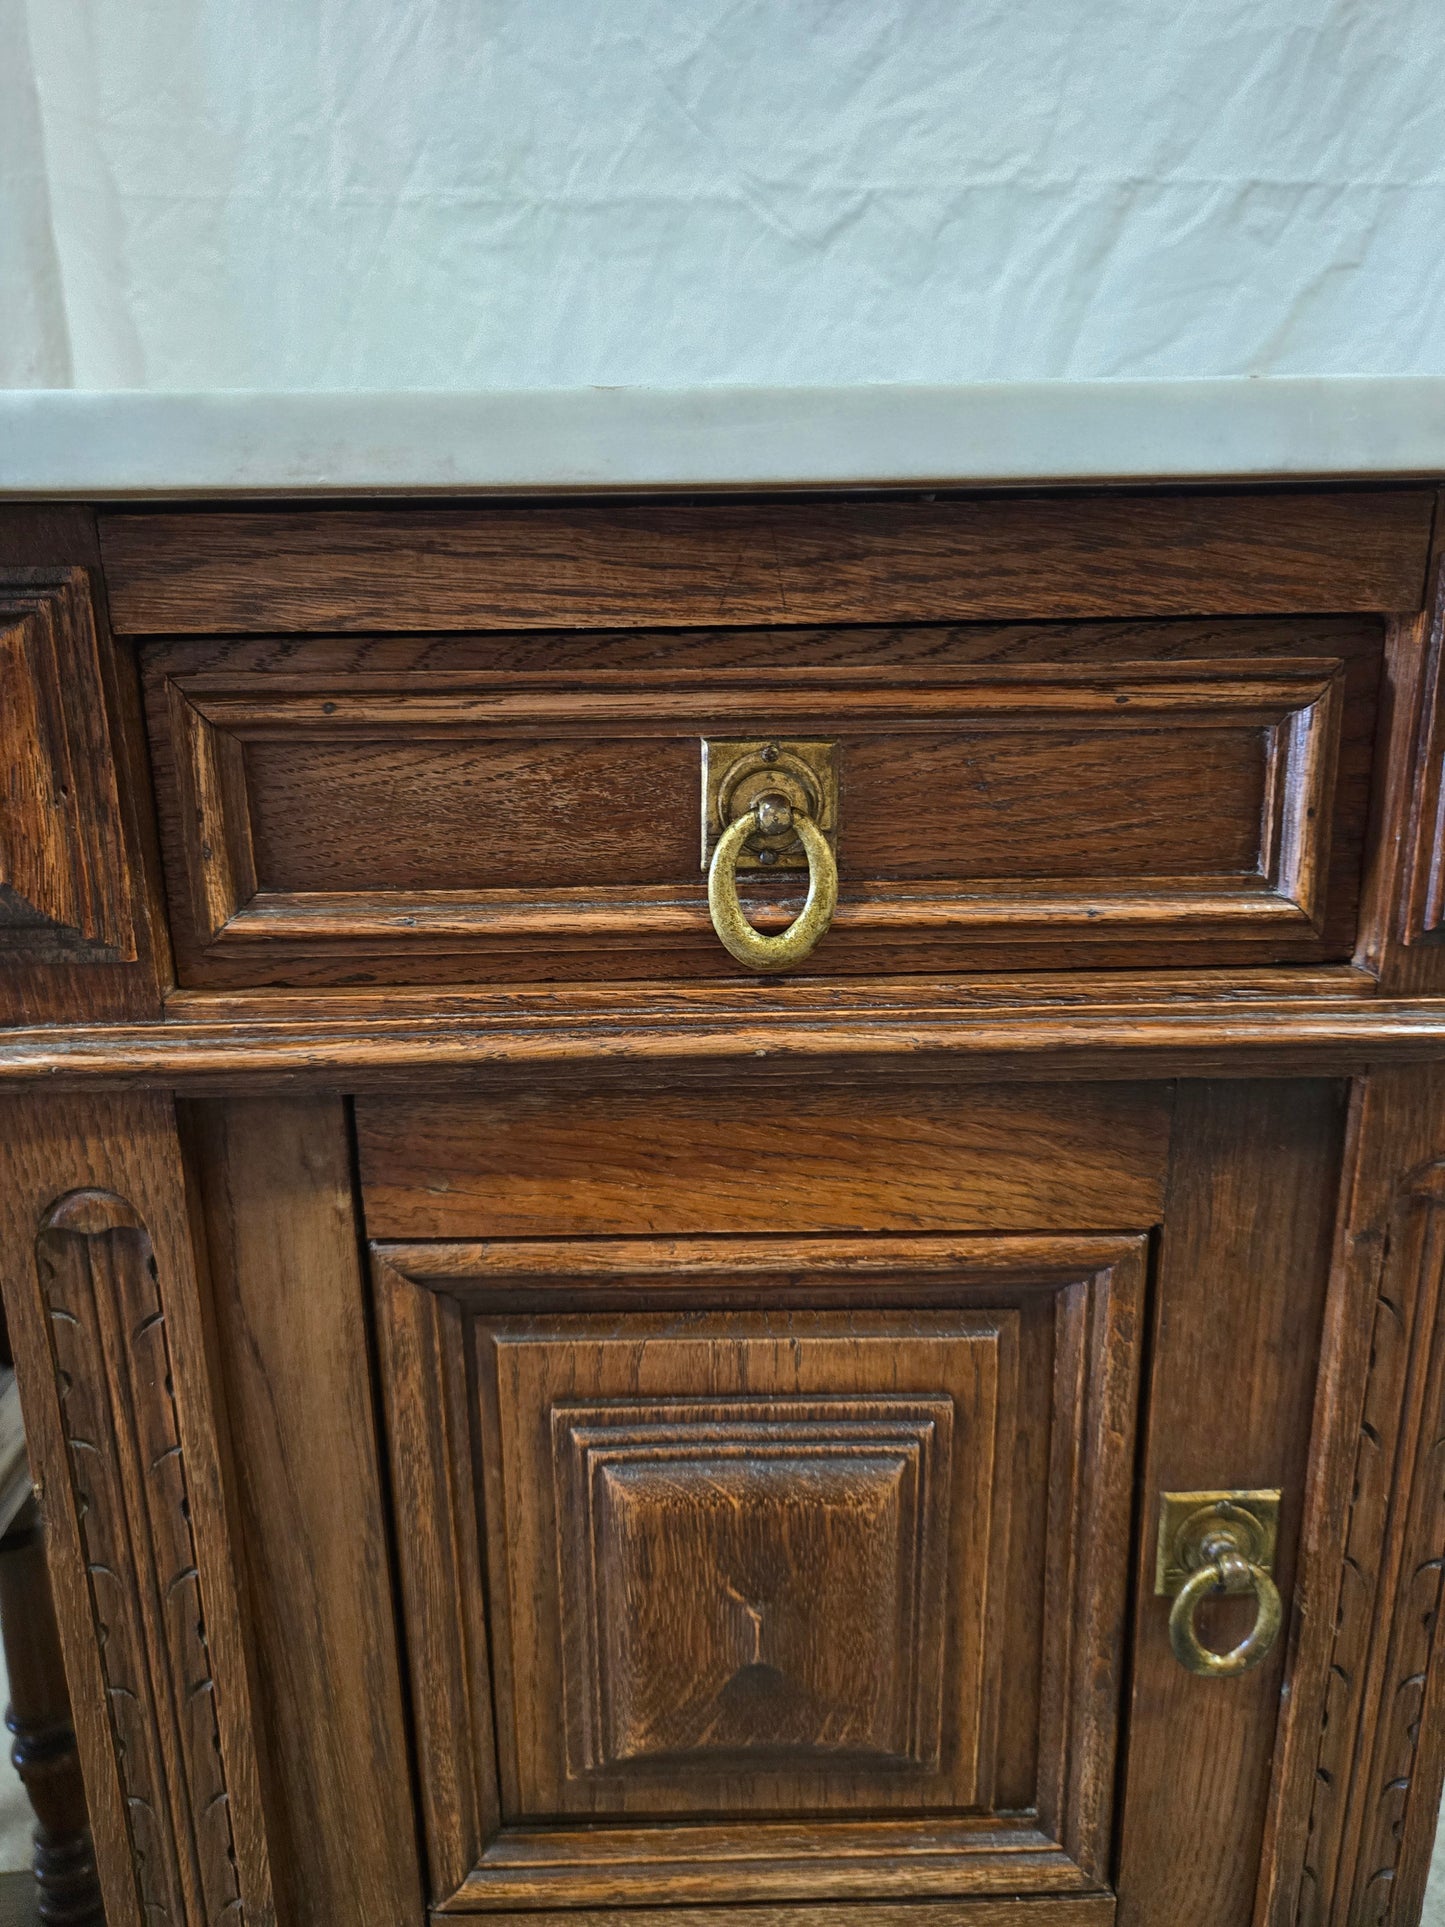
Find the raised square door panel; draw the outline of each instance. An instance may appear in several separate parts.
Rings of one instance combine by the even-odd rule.
[[[1139,1364],[1142,1236],[614,1238],[374,1245],[373,1262],[419,1772],[435,1903],[452,1910],[904,1895],[1107,1895]]]
[[[809,971],[1342,960],[1352,955],[1384,628],[1371,617],[1223,621],[926,626],[156,642],[144,654],[178,968],[189,985],[695,976],[736,971],[711,929],[704,875],[704,743],[826,742],[836,771],[837,907]],[[763,933],[785,928],[803,903],[803,873],[752,867],[739,878],[746,914]]]
[[[520,1811],[594,1810],[607,1801],[674,1811],[804,1811],[826,1798],[841,1764],[860,1799],[893,1803],[902,1777],[931,1782],[939,1775],[946,1644],[958,1653],[967,1682],[956,1695],[964,1724],[944,1791],[963,1805],[976,1793],[981,1630],[1001,1352],[1011,1368],[1015,1320],[876,1318],[849,1332],[847,1316],[797,1313],[781,1324],[747,1313],[688,1335],[671,1320],[634,1316],[614,1335],[576,1318],[537,1331],[528,1323],[483,1326],[484,1386],[493,1388],[502,1516],[519,1529],[491,1542],[493,1597],[505,1587],[514,1673],[538,1681],[550,1632],[562,1657],[562,1722],[517,1722]],[[951,1519],[959,1568],[974,1578],[951,1602],[965,1620],[945,1642],[943,1619]],[[526,1528],[547,1512],[553,1528],[534,1537]],[[653,1371],[636,1367],[639,1346],[652,1356]],[[540,1602],[555,1599],[556,1630]]]
[[[562,1604],[567,1777],[604,1776],[677,1764],[705,1770],[738,1759],[770,1772],[787,1762],[856,1759],[863,1768],[937,1770],[943,1651],[941,1612],[953,1415],[951,1399],[881,1395],[851,1399],[743,1398],[554,1405],[551,1412],[557,1549]],[[996,1331],[957,1333],[963,1347],[996,1347]],[[745,1804],[769,1800],[760,1782]],[[828,1638],[816,1624],[827,1607]]]

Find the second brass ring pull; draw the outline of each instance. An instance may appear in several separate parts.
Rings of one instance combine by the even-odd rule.
[[[836,905],[838,883],[836,861],[825,834],[805,812],[793,810],[790,821],[808,857],[809,887],[803,909],[784,932],[768,937],[754,928],[745,915],[737,892],[736,865],[745,843],[762,828],[759,808],[753,808],[731,823],[719,836],[708,870],[708,902],[713,926],[722,944],[735,959],[755,970],[771,972],[788,969],[806,959],[829,927]]]
[[[1188,1576],[1175,1597],[1169,1619],[1170,1641],[1175,1656],[1188,1671],[1205,1677],[1234,1678],[1260,1664],[1273,1646],[1283,1619],[1279,1592],[1269,1572],[1242,1557],[1236,1545],[1220,1534],[1219,1540],[1205,1545],[1206,1562]],[[1238,1594],[1253,1593],[1257,1607],[1254,1624],[1243,1640],[1224,1654],[1203,1645],[1194,1626],[1196,1610],[1205,1597],[1220,1591]]]

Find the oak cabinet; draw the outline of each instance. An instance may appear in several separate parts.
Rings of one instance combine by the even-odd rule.
[[[1355,1927],[1417,1918],[1445,1761],[1445,1671],[1435,1650],[1444,1555],[1445,983],[1439,940],[1440,607],[1427,487],[748,503],[14,510],[0,520],[9,786],[0,798],[2,1281],[43,1505],[95,1841],[113,1926],[487,1921],[544,1927]],[[727,939],[726,897],[767,943],[813,919],[805,953]]]

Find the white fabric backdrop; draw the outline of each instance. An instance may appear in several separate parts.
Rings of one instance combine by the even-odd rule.
[[[1101,375],[1445,372],[1445,0],[572,0],[0,0],[0,385],[108,387],[523,387],[637,383],[925,381]]]

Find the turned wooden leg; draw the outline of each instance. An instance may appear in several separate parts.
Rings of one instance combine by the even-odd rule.
[[[0,1618],[11,1696],[6,1722],[13,1739],[11,1755],[36,1815],[34,1867],[39,1889],[39,1918],[50,1927],[105,1927],[84,1794],[38,1518],[33,1505],[26,1507],[0,1544]]]

